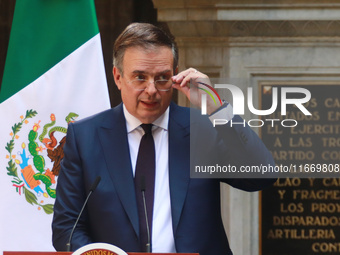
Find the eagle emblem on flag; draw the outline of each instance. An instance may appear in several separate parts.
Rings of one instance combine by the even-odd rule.
[[[60,169],[60,162],[63,157],[63,147],[66,140],[67,125],[78,117],[78,114],[71,112],[65,117],[65,126],[56,126],[56,118],[55,114],[51,113],[49,122],[43,125],[42,121],[37,118],[38,113],[32,109],[26,111],[25,115],[20,116],[20,121],[12,126],[12,130],[9,134],[11,138],[5,148],[8,153],[5,158],[8,160],[7,175],[12,177],[12,184],[18,194],[24,196],[26,201],[30,204],[36,206],[38,210],[42,209],[47,214],[52,214],[54,202],[56,195],[56,184]]]

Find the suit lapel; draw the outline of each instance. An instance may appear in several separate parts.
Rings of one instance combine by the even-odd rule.
[[[189,169],[190,165],[190,137],[189,114],[185,114],[177,105],[171,104],[170,108],[169,127],[169,173],[170,191],[172,214],[173,231],[176,232],[180,217],[184,204],[190,179],[190,173]]]
[[[121,105],[113,109],[113,113],[99,130],[99,135],[108,169],[110,175],[115,188],[126,212],[130,220],[137,235],[139,235],[139,230],[138,215],[135,194],[134,185],[130,155],[127,137],[126,125],[122,108],[122,105]]]
[[[99,131],[99,135],[109,173],[116,190],[126,212],[137,235],[139,235],[139,227],[138,216],[130,156],[127,135],[125,119],[123,114],[122,105],[112,109],[112,115],[102,126]],[[173,229],[175,234],[176,232],[180,217],[184,204],[190,179],[190,155],[190,133],[189,116],[176,105],[172,103],[170,106],[169,127],[169,179]]]

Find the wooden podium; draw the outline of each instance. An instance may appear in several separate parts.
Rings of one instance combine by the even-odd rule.
[[[69,255],[73,253],[71,252],[33,252],[15,251],[5,251],[4,250],[3,255]],[[143,253],[131,252],[127,252],[128,255],[145,255],[149,254],[156,255],[200,255],[197,253]]]
[[[79,248],[74,252],[46,252],[40,251],[42,252],[36,251],[5,251],[4,250],[3,255],[72,255],[70,254],[79,255],[91,254],[104,255],[152,255],[180,255],[178,254],[185,255],[200,255],[197,253],[156,253],[128,252],[128,253],[116,246],[110,244],[104,243],[91,243]]]
[[[27,255],[46,255],[44,254],[49,255],[68,255],[73,253],[71,252],[32,252],[16,251],[5,251],[4,250],[3,255],[18,255],[22,254]]]
[[[117,255],[121,254],[134,255],[200,255],[197,253],[156,253],[134,252],[126,252],[119,248],[119,247],[104,243],[92,243],[94,244],[89,244],[82,247],[78,249],[75,253],[78,254],[82,255],[87,254],[113,254]],[[75,252],[54,252],[32,251],[5,251],[4,250],[3,255],[70,255],[74,253]]]

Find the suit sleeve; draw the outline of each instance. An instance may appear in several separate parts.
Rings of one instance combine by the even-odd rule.
[[[265,188],[273,184],[276,180],[276,174],[269,174],[261,175],[261,173],[249,173],[241,172],[245,167],[260,166],[276,166],[271,154],[258,136],[239,115],[235,115],[232,120],[234,124],[230,126],[230,121],[226,124],[213,126],[211,122],[208,118],[205,119],[198,115],[199,120],[193,120],[194,125],[191,129],[191,141],[191,147],[194,151],[194,162],[190,163],[195,166],[233,166],[237,172],[223,172],[212,178],[218,178],[223,182],[227,183],[236,188],[247,191],[257,191]],[[213,176],[206,175],[209,179]],[[191,166],[192,171],[195,169]]]
[[[61,163],[61,169],[58,179],[56,200],[54,207],[54,212],[52,226],[52,232],[53,245],[57,251],[65,251],[72,229],[84,203],[88,192],[88,187],[85,187],[83,179],[81,160],[77,146],[76,137],[74,131],[74,127],[72,123],[70,123],[68,129],[66,140],[64,147],[64,157]],[[71,250],[75,250],[84,245],[92,242],[89,234],[87,222],[87,212],[85,210],[77,225],[77,226],[74,232],[71,244]]]
[[[236,115],[233,118],[233,123],[240,123],[232,126],[229,124],[225,126],[220,126],[216,127],[219,136],[223,142],[223,146],[229,156],[229,160],[236,168],[238,171],[241,167],[264,166],[275,166],[274,160],[271,154],[259,137],[243,120],[240,116]],[[262,173],[244,173],[243,176],[252,176],[252,178],[239,178],[222,180],[234,187],[247,191],[256,191],[261,190],[273,184],[276,180],[276,174],[271,173],[267,173],[263,176]],[[219,157],[224,158],[221,154]]]

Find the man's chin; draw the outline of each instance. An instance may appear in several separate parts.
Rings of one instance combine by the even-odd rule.
[[[161,114],[157,108],[157,110],[153,110],[147,109],[149,110],[144,110],[141,112],[140,113],[140,118],[139,118],[143,123],[148,124],[146,123],[151,123],[153,122],[162,115],[162,112]]]

